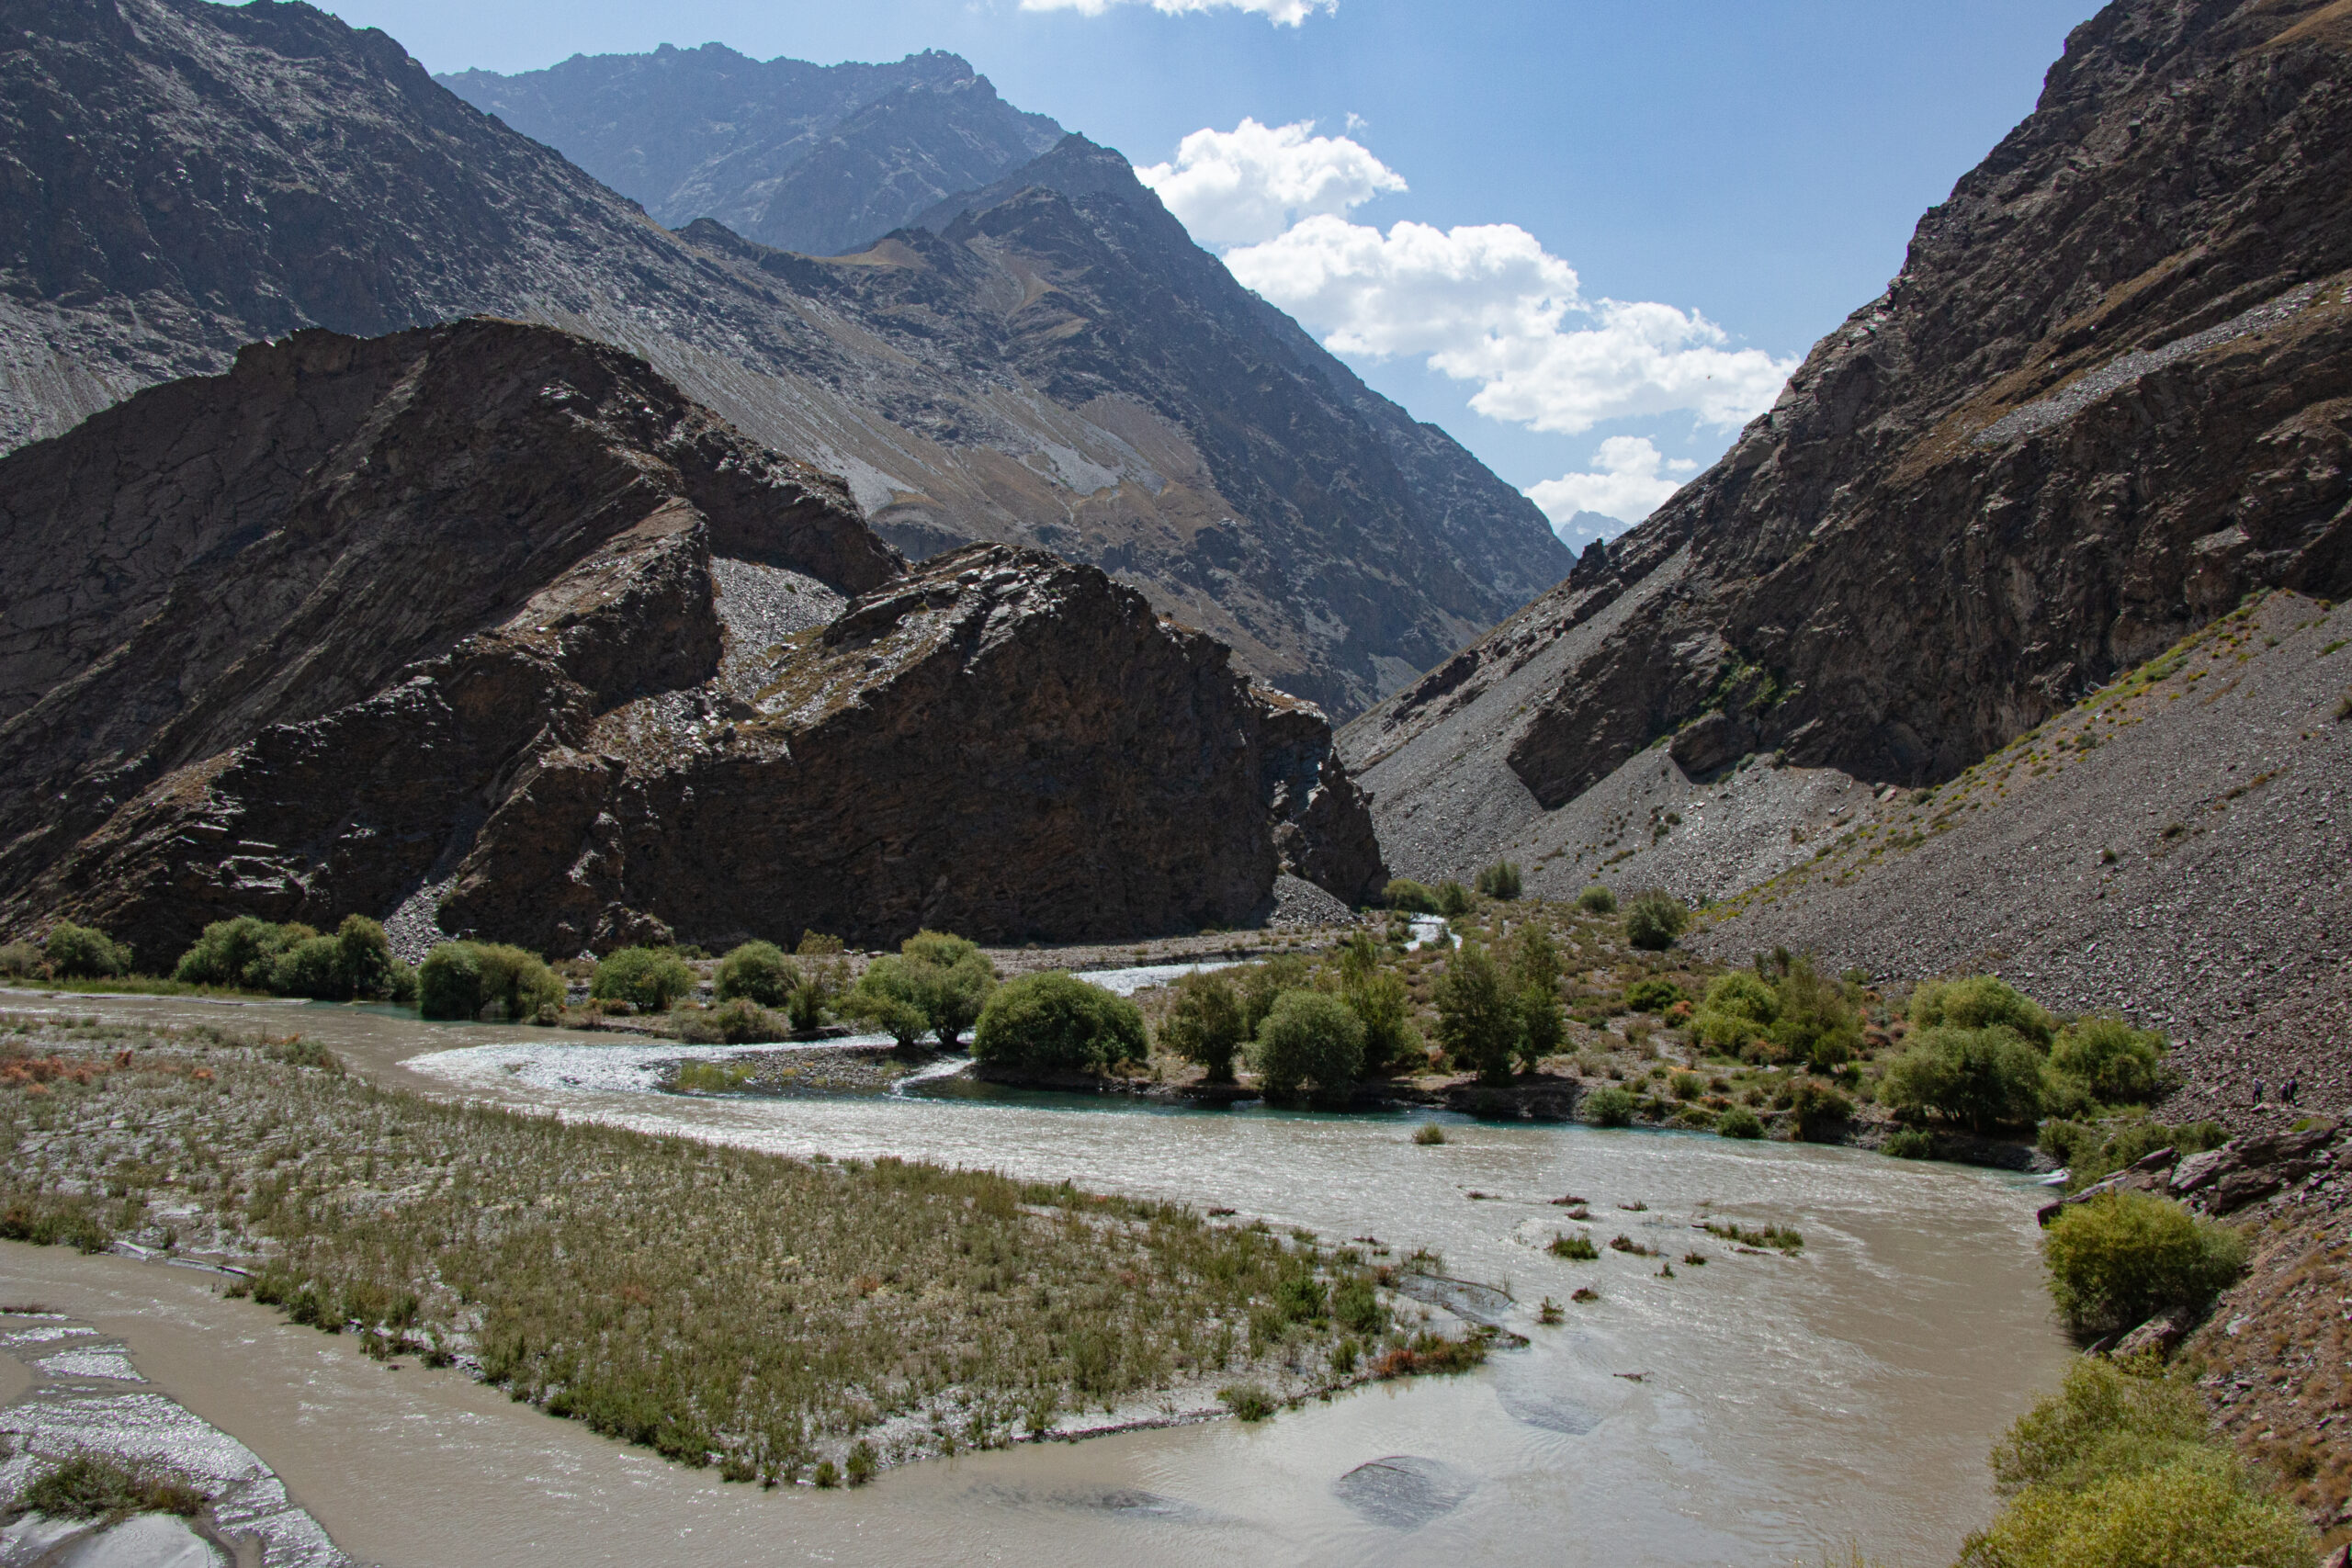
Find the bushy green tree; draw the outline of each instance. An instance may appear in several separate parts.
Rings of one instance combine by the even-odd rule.
[[[1518,899],[1521,895],[1523,880],[1521,869],[1516,863],[1504,860],[1499,860],[1484,867],[1476,874],[1474,885],[1477,893],[1484,897],[1506,902]]]
[[[350,995],[341,960],[341,951],[335,938],[322,935],[310,937],[281,952],[270,965],[268,989],[277,995],[303,997],[323,1000],[347,1000]]]
[[[1777,990],[1750,970],[1732,970],[1713,980],[1691,1021],[1692,1032],[1703,1047],[1736,1055],[1770,1039],[1771,1027],[1779,1018],[1780,1003]]]
[[[1467,913],[1471,907],[1471,897],[1468,889],[1457,880],[1447,879],[1440,882],[1432,891],[1437,913],[1450,919]]]
[[[1425,1045],[1413,1020],[1410,993],[1403,978],[1392,970],[1381,969],[1357,983],[1345,986],[1340,996],[1364,1027],[1363,1070],[1367,1073],[1403,1068],[1418,1068],[1425,1063]]]
[[[102,931],[62,920],[51,929],[43,943],[44,959],[52,974],[61,978],[107,978],[130,974],[133,961],[129,948],[113,941]]]
[[[1661,952],[1672,947],[1677,939],[1689,928],[1691,918],[1680,900],[1662,889],[1651,889],[1636,894],[1626,907],[1624,920],[1627,941],[1637,949]]]
[[[1800,1139],[1808,1142],[1832,1142],[1852,1116],[1854,1109],[1852,1100],[1831,1086],[1809,1077],[1800,1078],[1792,1089],[1792,1111]]]
[[[994,967],[977,945],[963,937],[925,930],[901,943],[901,957],[919,987],[922,1007],[930,1021],[936,1042],[944,1050],[959,1049],[962,1035],[973,1027],[996,984]]]
[[[1133,1003],[1067,974],[1051,972],[1022,976],[998,987],[982,1009],[971,1051],[975,1060],[1039,1071],[1096,1072],[1147,1055],[1148,1043],[1144,1019]]]
[[[1517,1000],[1519,1029],[1513,1050],[1521,1068],[1532,1073],[1544,1058],[1557,1053],[1566,1042],[1566,1014],[1555,987],[1531,987],[1520,992]]]
[[[1233,971],[1243,1010],[1244,1033],[1252,1039],[1279,996],[1286,991],[1308,987],[1313,968],[1303,955],[1283,953]]]
[[[616,950],[601,960],[590,983],[590,995],[596,999],[625,1000],[640,1012],[664,1012],[678,999],[692,994],[695,978],[687,964],[673,950],[630,946]]]
[[[493,1011],[514,1020],[533,1020],[544,1010],[560,1008],[564,994],[562,982],[537,955],[510,945],[458,942],[440,944],[432,950],[417,972],[417,993],[422,1014],[428,1019],[473,1020]]]
[[[1978,976],[1923,984],[1912,994],[1908,1012],[1911,1023],[1919,1027],[1949,1026],[1967,1030],[2006,1027],[2040,1048],[2048,1048],[2055,1036],[2055,1022],[2045,1010],[1996,976]]]
[[[1635,982],[1625,990],[1625,1003],[1630,1011],[1663,1014],[1678,1004],[1690,998],[1679,985],[1662,978],[1651,977]]]
[[[398,1001],[413,999],[413,973],[393,952],[381,922],[353,913],[341,921],[334,937],[341,979],[349,988],[345,994],[354,998],[386,998]]]
[[[752,941],[737,945],[721,959],[715,976],[716,998],[722,1003],[741,998],[768,1009],[784,1009],[800,977],[793,961],[775,944],[763,941]]]
[[[910,1051],[933,1027],[923,983],[912,965],[901,956],[887,955],[873,960],[855,984],[839,999],[842,1012],[889,1035],[900,1051]]]
[[[2165,1307],[2201,1304],[2232,1284],[2245,1269],[2248,1252],[2244,1239],[2228,1227],[2193,1215],[2177,1201],[2140,1192],[2108,1191],[2063,1209],[2042,1236],[2053,1302],[2075,1327],[2089,1330],[2129,1328]]]
[[[1953,1122],[1983,1135],[2005,1127],[2030,1126],[2041,1113],[2046,1063],[2039,1051],[2007,1025],[1972,1030],[1946,1025],[1919,1030],[1905,1051],[1888,1064],[1880,1090],[1880,1100],[1906,1119]]]
[[[2094,1099],[2108,1105],[2144,1105],[2161,1098],[2169,1086],[2164,1061],[2165,1043],[2162,1034],[2133,1029],[2119,1017],[2097,1016],[2078,1021],[2059,1034],[2052,1052],[2052,1064],[2060,1072],[2080,1082]]]
[[[1577,898],[1577,907],[1587,914],[1604,916],[1615,913],[1618,906],[1614,893],[1605,886],[1595,884],[1582,889]]]
[[[1637,1106],[1634,1097],[1623,1088],[1611,1085],[1583,1095],[1578,1107],[1585,1120],[1598,1127],[1620,1127],[1630,1124]]]
[[[1741,1140],[1760,1140],[1765,1134],[1764,1124],[1751,1109],[1736,1105],[1724,1112],[1715,1122],[1715,1131],[1719,1136]]]
[[[1483,1081],[1507,1085],[1522,1026],[1521,1012],[1499,968],[1484,946],[1467,942],[1452,954],[1433,990],[1441,1042],[1457,1063],[1477,1072]]]
[[[1249,1041],[1242,1001],[1227,973],[1220,970],[1190,972],[1180,978],[1159,1030],[1160,1043],[1173,1055],[1202,1066],[1208,1081],[1223,1083],[1234,1080],[1234,1057]]]
[[[1317,1099],[1338,1100],[1345,1096],[1363,1069],[1364,1029],[1353,1011],[1336,997],[1317,991],[1293,990],[1280,996],[1258,1032],[1250,1048],[1251,1064],[1269,1100],[1295,1100],[1310,1085]]]
[[[1384,893],[1384,900],[1392,908],[1418,914],[1434,914],[1439,912],[1435,897],[1426,886],[1417,880],[1397,877],[1387,884]]]
[[[282,927],[251,915],[209,924],[175,965],[172,977],[184,984],[267,991],[271,964],[287,946]]]
[[[1819,974],[1808,957],[1798,957],[1789,962],[1774,987],[1777,1007],[1768,1032],[1781,1059],[1807,1065],[1816,1072],[1830,1073],[1857,1056],[1861,1045],[1860,1022],[1852,1000],[1842,983]]]

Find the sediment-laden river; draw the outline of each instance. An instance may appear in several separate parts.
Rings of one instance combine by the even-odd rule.
[[[300,1032],[331,1045],[372,1080],[792,1154],[899,1155],[1232,1209],[1278,1224],[1442,1252],[1446,1273],[1508,1288],[1510,1327],[1530,1340],[1467,1377],[1378,1385],[1250,1426],[1227,1421],[978,1454],[896,1470],[858,1492],[757,1491],[617,1446],[447,1372],[379,1367],[346,1340],[292,1326],[187,1270],[11,1246],[0,1260],[0,1290],[86,1317],[123,1338],[146,1378],[255,1450],[352,1556],[401,1568],[496,1562],[722,1564],[786,1562],[1283,1563],[1807,1564],[1853,1545],[1885,1562],[1943,1563],[1993,1509],[1984,1455],[1996,1433],[2060,1373],[2068,1348],[2052,1322],[2035,1254],[2037,1190],[2014,1177],[1825,1148],[1642,1132],[1449,1121],[1443,1145],[1410,1142],[1419,1119],[1188,1111],[1069,1097],[962,1094],[936,1080],[890,1096],[744,1100],[658,1096],[639,1063],[718,1052],[513,1028],[436,1026],[360,1008],[226,1008],[176,1000],[26,1002],[80,1014]],[[1588,1201],[1596,1241],[1622,1234],[1656,1252],[1576,1264],[1545,1254],[1571,1194]],[[1801,1229],[1802,1254],[1744,1251],[1695,1227],[1706,1219]],[[1555,1327],[1535,1321],[1543,1296],[1566,1303],[1579,1285],[1599,1292]]]

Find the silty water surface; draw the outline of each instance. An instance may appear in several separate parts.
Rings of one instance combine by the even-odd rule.
[[[1993,1438],[2062,1368],[2068,1348],[2051,1321],[2035,1256],[2034,1189],[2019,1179],[1841,1150],[1642,1132],[1447,1122],[1448,1143],[1414,1145],[1416,1118],[1208,1111],[1062,1096],[686,1099],[645,1090],[643,1066],[695,1051],[506,1027],[428,1025],[371,1010],[288,1006],[229,1019],[322,1040],[377,1081],[790,1154],[899,1155],[1238,1210],[1336,1241],[1362,1235],[1442,1253],[1447,1273],[1507,1287],[1528,1344],[1468,1377],[1377,1386],[1250,1427],[1223,1422],[910,1465],[854,1494],[761,1493],[663,1465],[497,1400],[401,1462],[441,1475],[432,1510],[385,1507],[378,1478],[350,1463],[288,1480],[347,1551],[391,1564],[469,1559],[448,1543],[485,1530],[522,1561],[700,1563],[1019,1560],[1030,1563],[1224,1562],[1634,1564],[1782,1564],[1855,1546],[1888,1562],[1944,1562],[1993,1506],[1983,1460]],[[341,1453],[379,1452],[444,1404],[483,1396],[417,1370],[385,1376],[356,1367]],[[1569,1223],[1552,1199],[1587,1199],[1597,1243],[1623,1234],[1657,1253],[1569,1264],[1542,1251]],[[1807,1240],[1802,1257],[1747,1254],[1693,1226],[1707,1218],[1796,1224]],[[64,1010],[168,1021],[223,1021],[225,1010],[176,1000],[74,1001]],[[1596,1289],[1556,1329],[1534,1323],[1535,1303]],[[264,1448],[215,1407],[207,1416]]]

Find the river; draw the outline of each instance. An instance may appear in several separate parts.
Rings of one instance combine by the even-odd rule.
[[[220,1301],[189,1271],[9,1246],[0,1286],[102,1323],[160,1388],[253,1447],[349,1553],[399,1568],[487,1562],[739,1564],[784,1562],[1283,1563],[1808,1564],[1854,1545],[1883,1563],[1943,1564],[1994,1508],[1984,1457],[1995,1436],[2062,1372],[2069,1347],[2052,1321],[2035,1253],[2037,1190],[2008,1175],[1826,1148],[1637,1131],[1445,1121],[1444,1145],[1415,1145],[1417,1118],[1194,1111],[1081,1097],[958,1093],[953,1083],[871,1098],[685,1099],[645,1092],[629,1062],[685,1050],[511,1027],[427,1025],[379,1010],[81,999],[40,1004],[80,1014],[266,1028],[322,1040],[374,1081],[787,1153],[919,1157],[1226,1208],[1336,1241],[1364,1235],[1443,1254],[1446,1273],[1505,1286],[1518,1301],[1510,1325],[1530,1340],[1471,1376],[1375,1386],[1250,1426],[1226,1421],[974,1455],[898,1469],[857,1493],[759,1492],[611,1444],[444,1371],[390,1371],[250,1303]],[[1589,1201],[1596,1241],[1623,1234],[1659,1254],[1572,1264],[1544,1254],[1571,1193]],[[1694,1227],[1706,1218],[1799,1227],[1802,1254],[1745,1253]],[[1535,1322],[1536,1302],[1596,1289],[1555,1328]]]

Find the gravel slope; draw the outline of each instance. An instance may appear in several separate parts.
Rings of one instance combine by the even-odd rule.
[[[2352,721],[2335,716],[2352,693],[2352,612],[2282,592],[2226,618],[1935,791],[1901,792],[1877,804],[1810,863],[1730,901],[1692,941],[1703,953],[1732,959],[1780,943],[1897,980],[1974,968],[1994,970],[2057,1009],[2113,1009],[2172,1034],[2187,1083],[2172,1111],[2244,1122],[2257,1077],[2272,1090],[2293,1073],[2306,1108],[2352,1110]]]

